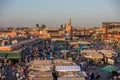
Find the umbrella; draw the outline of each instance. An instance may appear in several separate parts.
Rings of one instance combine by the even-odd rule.
[[[117,70],[118,68],[114,66],[110,65],[106,66],[101,70],[108,72],[118,71]]]
[[[68,53],[70,51],[66,50],[61,50],[61,53]]]

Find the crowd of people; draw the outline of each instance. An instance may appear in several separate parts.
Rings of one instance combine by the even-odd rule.
[[[27,66],[19,64],[20,63],[8,63],[4,64],[6,63],[1,63],[0,70],[0,80],[25,80],[27,75]]]
[[[50,40],[39,40],[39,41],[35,43],[30,43],[32,44],[28,46],[24,46],[24,47],[21,52],[21,61],[19,62],[17,62],[13,64],[9,63],[9,62],[5,64],[4,63],[0,63],[0,79],[3,80],[27,80],[27,73],[28,73],[27,69],[29,65],[29,62],[34,59],[47,60],[62,59],[66,59],[73,58],[70,60],[73,60],[76,64],[80,66],[82,70],[86,71],[87,75],[88,73],[88,78],[86,79],[91,80],[101,80],[102,76],[98,73],[95,73],[88,70],[91,69],[91,66],[94,67],[93,61],[91,59],[87,60],[86,59],[81,60],[82,58],[80,57],[82,57],[81,53],[75,50],[74,47],[70,46],[68,42],[66,41],[56,41],[54,42]],[[106,48],[108,45],[109,47],[113,44],[111,44],[95,43],[89,46],[94,46],[91,48],[95,49],[95,48],[99,49],[99,46],[97,46],[101,44]],[[68,50],[68,51],[66,55],[66,56],[60,52],[62,51],[60,50]],[[76,54],[72,55],[69,53],[73,51],[77,53]],[[112,47],[110,48],[114,49],[115,45]],[[117,59],[119,56],[120,55],[117,55]],[[118,50],[118,47],[117,48]]]

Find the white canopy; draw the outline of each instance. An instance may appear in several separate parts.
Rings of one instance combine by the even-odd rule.
[[[81,53],[86,53],[93,54],[98,53],[94,50],[82,50]]]
[[[83,77],[71,77],[67,76],[69,77],[58,77],[58,79],[56,80],[85,80],[85,78]]]
[[[83,53],[84,57],[87,58],[103,58],[102,54],[100,54],[94,50],[84,50],[80,52]],[[85,53],[85,54],[84,55],[84,53]]]
[[[116,54],[117,53],[112,50],[99,50],[96,52],[101,52],[102,53],[107,57],[112,57],[112,54]]]
[[[84,41],[77,41],[73,42],[69,42],[70,45],[74,45],[81,44],[90,44],[90,42]]]
[[[100,52],[104,54],[115,54],[117,53],[112,50],[99,50],[96,52]]]
[[[66,53],[70,51],[67,50],[61,50],[61,53]]]
[[[56,71],[62,71],[60,72],[69,71],[80,71],[81,70],[79,66],[56,66]]]
[[[87,77],[87,75],[85,71],[80,71],[78,72],[79,76],[83,77]]]
[[[90,44],[90,42],[84,41],[79,41],[80,44]]]
[[[99,58],[99,59],[104,57],[100,54],[96,53],[94,54],[88,54],[83,56],[86,58]]]

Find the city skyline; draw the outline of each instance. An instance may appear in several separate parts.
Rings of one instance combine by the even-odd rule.
[[[21,27],[19,26],[27,27],[25,26],[35,27],[35,26],[37,23],[41,25],[42,24],[44,24],[48,26],[56,27],[60,27],[61,24],[65,24],[67,20],[71,18],[72,20],[72,26],[79,27],[101,27],[103,21],[104,22],[118,22],[120,21],[119,10],[119,6],[117,0],[116,2],[112,0],[94,0],[90,1],[86,0],[51,0],[53,1],[47,0],[38,0],[40,1],[34,0],[10,0],[12,1],[6,0],[7,1],[2,0],[1,2],[0,0],[0,12],[1,10],[0,19],[0,27]]]

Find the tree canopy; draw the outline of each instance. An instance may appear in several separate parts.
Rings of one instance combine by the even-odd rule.
[[[46,25],[44,24],[43,23],[40,27],[39,24],[36,24],[36,27],[38,31],[42,30],[46,28]]]
[[[46,25],[44,24],[42,24],[40,28],[40,30],[42,30],[46,28]]]

